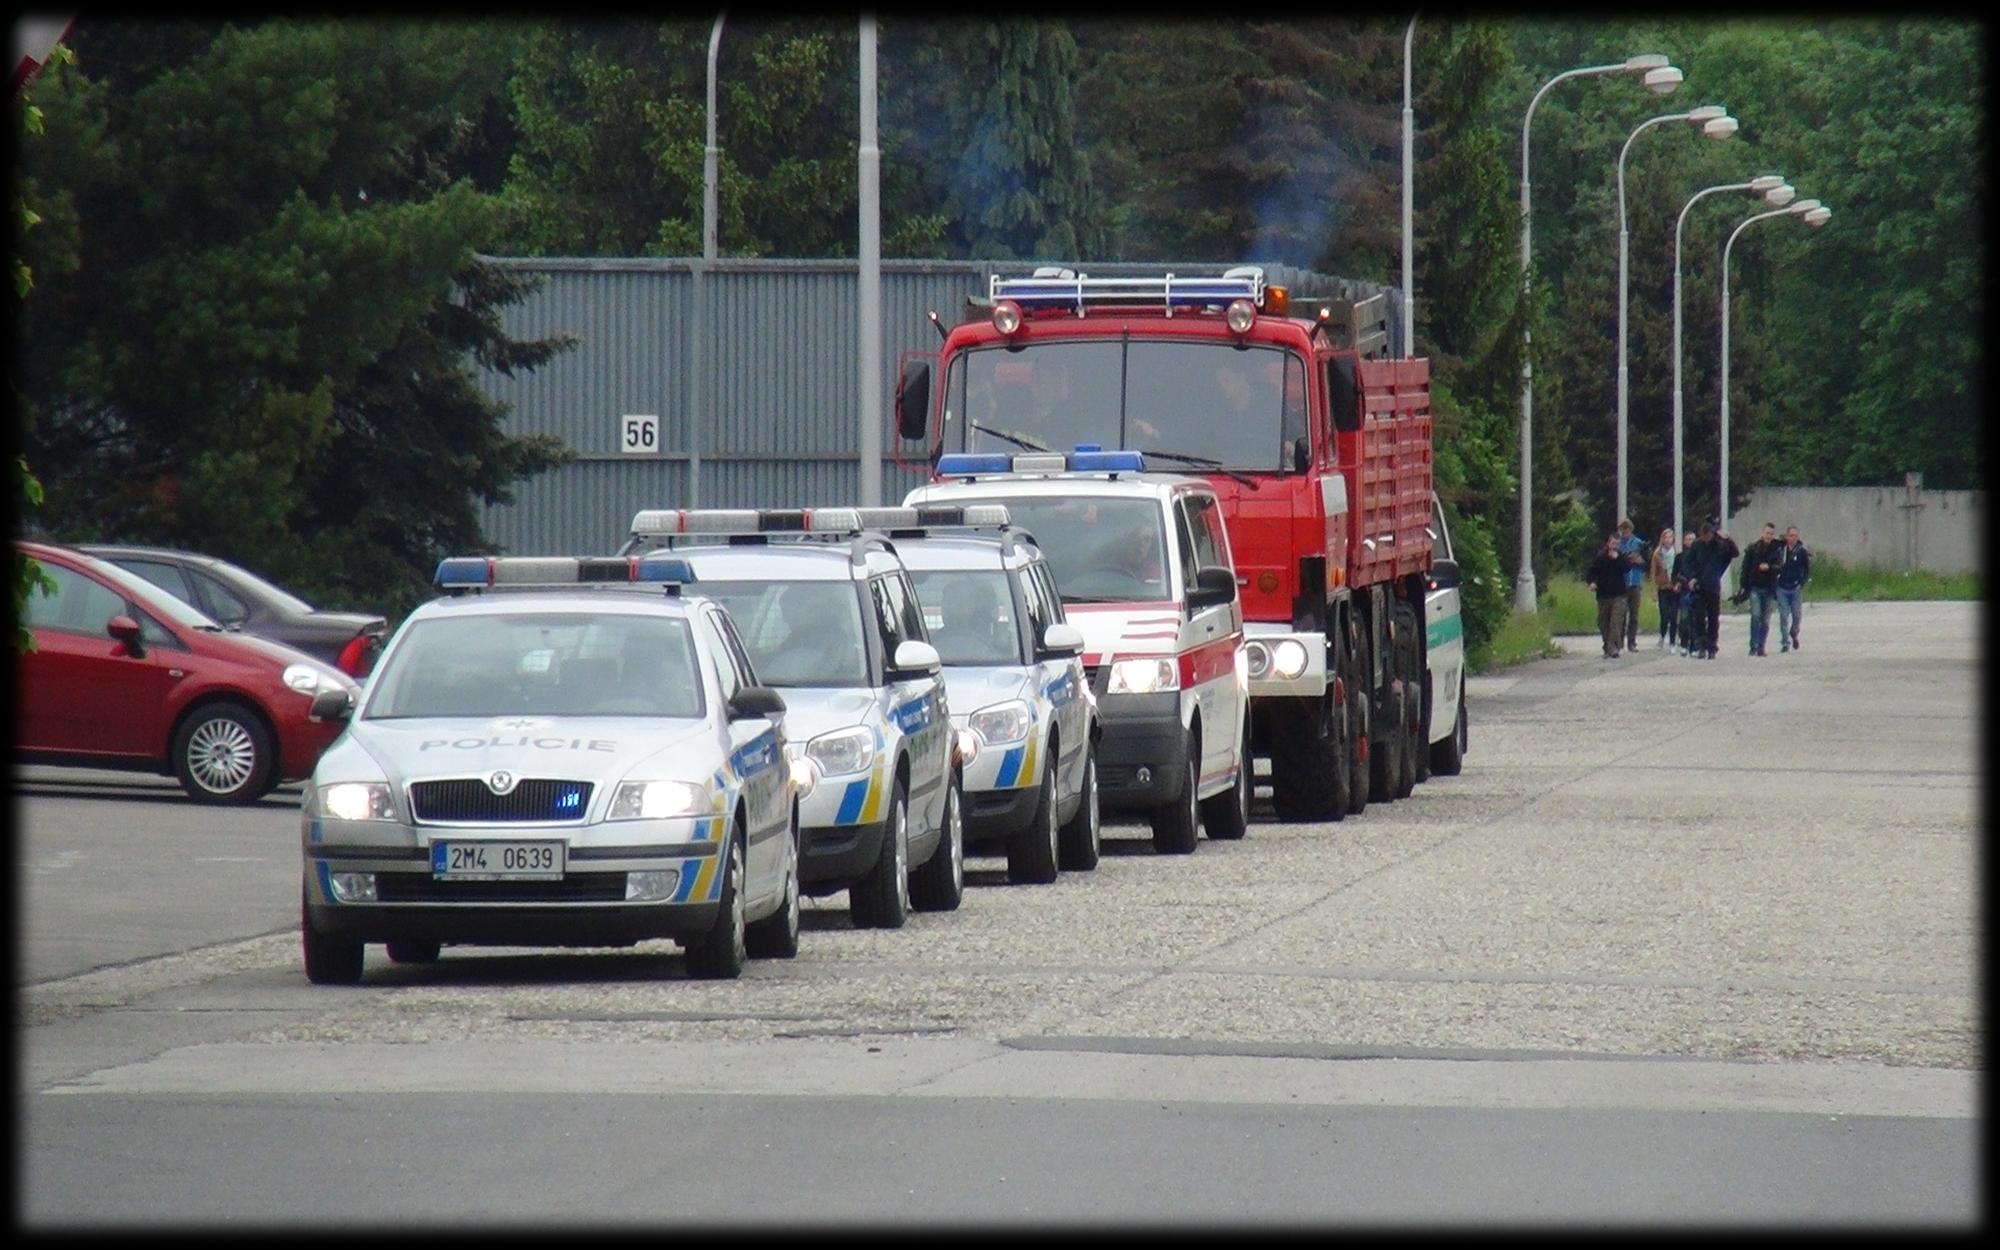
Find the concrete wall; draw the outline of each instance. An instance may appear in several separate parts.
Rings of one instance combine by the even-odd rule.
[[[1829,557],[1849,565],[1951,573],[1978,571],[1983,565],[1981,543],[1984,491],[1911,490],[1903,487],[1788,487],[1758,489],[1744,508],[1729,519],[1728,532],[1744,547],[1757,538],[1766,519],[1776,524],[1781,535],[1788,525],[1798,525],[1802,540],[1816,556]]]

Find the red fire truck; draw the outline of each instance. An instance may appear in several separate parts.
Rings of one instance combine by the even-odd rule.
[[[1148,470],[1198,474],[1214,484],[1235,556],[1244,623],[1254,755],[1269,759],[1275,805],[1281,820],[1338,820],[1368,804],[1406,796],[1434,760],[1424,607],[1432,569],[1432,455],[1428,360],[1388,358],[1387,300],[1296,297],[1252,266],[1212,277],[1091,278],[1067,269],[1042,268],[1027,278],[999,278],[946,335],[936,358],[905,359],[895,405],[898,432],[907,443],[925,443],[933,466],[941,454],[1126,449],[1144,452]],[[1442,697],[1440,734],[1462,742],[1461,674],[1453,671]]]

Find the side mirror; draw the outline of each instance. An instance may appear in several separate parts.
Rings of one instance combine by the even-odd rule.
[[[1226,604],[1236,600],[1237,586],[1234,571],[1216,565],[1200,568],[1196,573],[1193,586],[1188,590],[1187,601],[1190,607],[1201,608]]]
[[[1330,392],[1329,403],[1336,430],[1343,432],[1352,432],[1359,429],[1361,424],[1361,407],[1356,375],[1356,360],[1351,357],[1335,357],[1330,363],[1328,378]]]
[[[941,667],[941,656],[931,644],[916,640],[907,640],[897,645],[890,668],[892,675],[910,676],[937,673]]]
[[[917,442],[926,439],[928,425],[931,373],[930,364],[927,360],[905,361],[897,393],[895,406],[898,433],[904,441]]]
[[[1050,624],[1044,632],[1041,644],[1039,658],[1074,655],[1083,651],[1085,641],[1080,630],[1066,622],[1055,622]]]
[[[1303,473],[1309,471],[1311,464],[1310,444],[1308,438],[1302,436],[1294,440],[1292,447],[1292,467],[1294,472]]]
[[[786,710],[786,705],[781,695],[774,689],[764,686],[744,686],[739,689],[729,702],[727,708],[728,719],[732,721],[754,718],[775,719],[783,715]]]
[[[1434,558],[1429,573],[1429,581],[1431,589],[1440,590],[1457,588],[1461,583],[1461,574],[1457,561],[1447,558]]]
[[[138,622],[130,616],[122,614],[111,618],[106,622],[106,632],[109,637],[125,644],[134,658],[143,656],[142,629]]]
[[[354,696],[344,688],[320,689],[314,696],[309,706],[308,717],[315,722],[330,720],[346,720],[351,716],[355,706]]]

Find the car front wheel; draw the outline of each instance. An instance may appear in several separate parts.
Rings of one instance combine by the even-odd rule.
[[[239,702],[223,701],[200,706],[185,718],[173,738],[172,763],[183,790],[194,802],[210,804],[242,804],[256,801],[269,789],[276,768],[274,739],[258,714]]]

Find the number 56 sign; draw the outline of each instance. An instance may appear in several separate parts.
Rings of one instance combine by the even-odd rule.
[[[620,418],[620,451],[626,454],[645,455],[657,454],[660,450],[659,427],[659,416],[650,415],[625,415]]]

